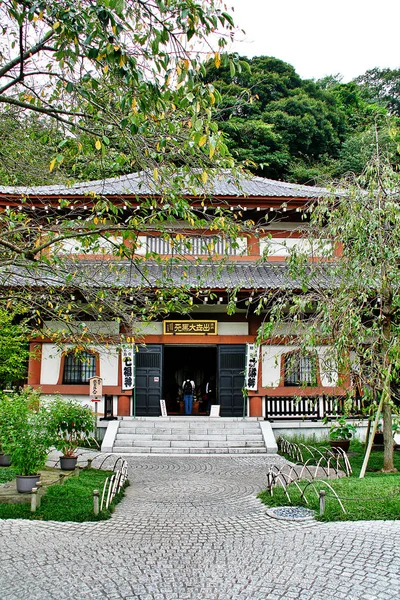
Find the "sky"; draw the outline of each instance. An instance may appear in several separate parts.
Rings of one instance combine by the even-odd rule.
[[[234,7],[233,13],[236,24],[247,33],[237,35],[232,50],[249,57],[264,55],[273,56],[291,64],[302,78],[318,79],[328,75],[341,74],[346,82],[374,67],[385,67],[396,68],[400,67],[400,47],[399,38],[400,16],[400,0],[331,0],[226,0],[227,8]]]

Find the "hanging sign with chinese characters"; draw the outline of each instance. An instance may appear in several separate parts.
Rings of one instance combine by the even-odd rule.
[[[164,335],[217,335],[217,321],[211,320],[166,320],[163,322],[164,326]]]
[[[122,391],[132,390],[135,386],[135,348],[133,344],[122,346],[121,357],[122,381],[121,387]]]
[[[91,395],[92,402],[100,402],[100,398],[102,395],[102,378],[97,376],[90,378],[89,382],[90,384],[90,397]]]
[[[259,354],[259,346],[255,344],[247,344],[246,363],[246,369],[245,388],[252,391],[257,390],[258,384],[258,376]]]

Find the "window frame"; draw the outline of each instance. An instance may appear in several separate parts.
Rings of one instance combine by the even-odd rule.
[[[314,388],[320,386],[319,362],[317,353],[303,353],[299,350],[293,350],[283,354],[281,367],[282,383],[283,387],[288,387],[305,388],[303,387]],[[302,364],[303,361],[312,361],[310,366]],[[288,363],[292,363],[296,361],[294,368]],[[308,374],[310,374],[310,378],[306,379]]]
[[[88,350],[80,353],[80,355],[85,354],[89,357],[91,357],[91,364],[86,364],[89,368],[88,378],[86,380],[84,371],[85,361],[79,361],[79,356],[74,354],[73,350],[68,350],[63,353],[60,368],[60,375],[58,384],[63,385],[81,386],[90,384],[90,378],[96,376],[100,376],[99,361],[99,353],[92,350]],[[66,367],[70,358],[75,359],[76,363],[72,366],[76,368],[80,365],[82,367],[79,380],[72,380],[72,378],[66,379],[65,375]]]

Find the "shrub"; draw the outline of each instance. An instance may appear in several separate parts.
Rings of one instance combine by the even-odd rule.
[[[53,438],[53,443],[57,450],[61,451],[64,456],[72,456],[81,442],[93,434],[96,424],[94,415],[92,411],[91,407],[83,405],[73,400],[57,397],[47,404],[48,416],[48,424],[49,430]]]

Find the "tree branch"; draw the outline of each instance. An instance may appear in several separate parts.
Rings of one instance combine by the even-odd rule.
[[[19,64],[24,61],[25,61],[44,49],[46,42],[53,37],[54,37],[55,33],[52,29],[35,45],[23,52],[18,56],[13,59],[4,65],[0,70],[0,77],[2,77]],[[0,94],[2,91],[0,88]]]

